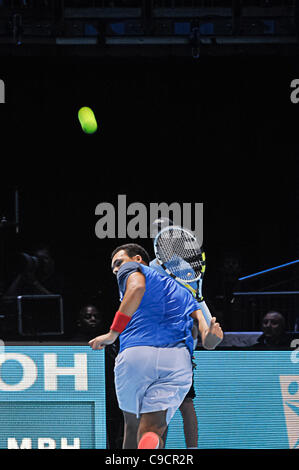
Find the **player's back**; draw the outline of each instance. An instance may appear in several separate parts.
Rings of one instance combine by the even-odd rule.
[[[135,262],[124,263],[118,273],[118,280],[121,298],[124,294],[128,277],[134,272],[138,271],[144,273],[146,284],[146,289],[141,303],[124,332],[120,336],[120,351],[129,347],[138,346],[144,346],[167,347],[174,344],[185,343],[191,354],[193,341],[191,332],[193,321],[190,316],[192,312],[198,308],[198,304],[186,290],[168,276],[162,276],[151,268]]]

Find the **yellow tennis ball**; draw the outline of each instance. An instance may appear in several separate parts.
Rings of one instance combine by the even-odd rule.
[[[88,107],[83,107],[79,109],[78,115],[79,121],[81,125],[83,131],[88,134],[92,134],[96,132],[97,128],[98,128],[96,119],[94,114],[92,110]]]

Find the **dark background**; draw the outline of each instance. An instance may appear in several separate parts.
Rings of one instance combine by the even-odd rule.
[[[299,106],[290,102],[290,83],[299,73],[296,57],[204,57],[198,60],[185,58],[91,58],[59,57],[6,57],[1,59],[0,77],[6,82],[6,104],[0,108],[1,138],[1,199],[0,216],[9,214],[13,189],[18,187],[20,196],[20,233],[16,236],[13,230],[1,230],[1,239],[4,264],[7,253],[29,250],[33,242],[45,241],[51,244],[57,268],[67,279],[72,305],[66,319],[70,327],[80,305],[91,298],[105,306],[108,325],[118,305],[117,285],[110,269],[110,253],[117,246],[129,240],[99,240],[95,234],[95,225],[99,217],[95,215],[95,206],[101,202],[117,203],[117,194],[127,194],[127,203],[141,202],[149,207],[149,202],[204,202],[204,247],[209,261],[203,291],[212,306],[221,292],[224,276],[223,268],[225,256],[237,258],[240,264],[239,275],[245,275],[297,259],[299,244],[298,213],[298,128]],[[85,135],[76,116],[81,106],[91,106],[100,127],[95,135]],[[140,241],[153,257],[152,242],[148,239]],[[280,274],[287,284],[290,274],[287,269]],[[217,308],[226,327],[221,306]]]

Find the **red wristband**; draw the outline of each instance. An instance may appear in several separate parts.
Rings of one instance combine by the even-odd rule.
[[[110,328],[110,329],[119,333],[122,333],[125,329],[128,323],[130,322],[131,318],[131,317],[118,311],[115,316],[112,324]]]

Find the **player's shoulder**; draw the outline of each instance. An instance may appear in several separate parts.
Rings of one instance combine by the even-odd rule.
[[[140,264],[141,263],[136,262],[132,261],[134,262],[129,261],[121,266],[118,271],[117,276],[118,280],[123,278],[132,273],[135,272],[141,271]]]

